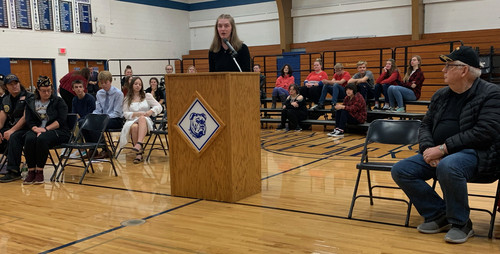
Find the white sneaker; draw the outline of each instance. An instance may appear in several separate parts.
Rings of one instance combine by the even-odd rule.
[[[340,129],[336,129],[332,134],[331,137],[344,137],[344,131]]]
[[[335,137],[333,136],[340,130],[337,128],[335,128],[332,132],[328,133],[327,136],[331,137]]]

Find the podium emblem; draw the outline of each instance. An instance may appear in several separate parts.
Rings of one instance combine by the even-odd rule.
[[[182,132],[195,148],[199,152],[201,151],[214,135],[221,126],[216,119],[197,97],[181,118],[177,125],[182,131]]]

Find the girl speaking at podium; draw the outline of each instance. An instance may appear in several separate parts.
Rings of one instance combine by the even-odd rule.
[[[215,32],[213,40],[209,50],[209,72],[236,72],[240,71],[247,72],[251,72],[250,56],[248,48],[238,37],[234,20],[232,16],[228,14],[221,14],[217,19],[215,26]]]

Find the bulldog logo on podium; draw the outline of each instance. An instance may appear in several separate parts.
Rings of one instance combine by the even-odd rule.
[[[206,117],[205,113],[200,113],[202,114],[196,113],[191,113],[190,116],[190,134],[196,138],[200,138],[206,134]]]
[[[210,140],[217,131],[221,126],[217,121],[197,97],[188,109],[181,118],[177,125],[181,129],[183,133],[199,153],[203,148]]]

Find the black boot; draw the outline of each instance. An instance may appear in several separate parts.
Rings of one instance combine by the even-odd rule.
[[[274,109],[276,108],[276,102],[278,98],[276,97],[278,96],[272,96],[272,104],[271,108]]]

